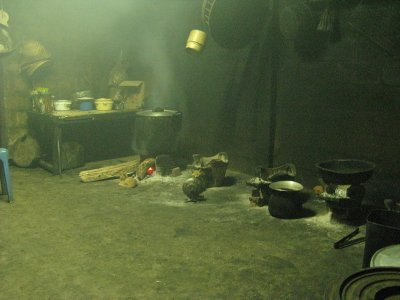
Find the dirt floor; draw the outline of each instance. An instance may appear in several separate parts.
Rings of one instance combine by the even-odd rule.
[[[251,206],[248,199],[252,188],[245,185],[248,176],[239,173],[227,172],[237,182],[231,186],[209,189],[204,193],[206,200],[198,203],[188,203],[181,189],[183,181],[189,176],[187,172],[176,178],[154,176],[143,181],[135,188],[118,187],[118,179],[91,183],[80,183],[77,170],[66,171],[59,177],[39,168],[27,169],[11,167],[16,202],[9,204],[3,196],[0,202],[0,299],[253,299],[323,299],[324,291],[337,281],[361,268],[363,243],[339,250],[333,250],[333,243],[354,229],[332,221],[324,203],[312,199],[304,204],[317,215],[294,220],[284,220],[271,217],[266,207]]]

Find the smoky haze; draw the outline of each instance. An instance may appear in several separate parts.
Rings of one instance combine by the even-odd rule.
[[[166,0],[162,1],[136,0],[121,0],[115,1],[99,0],[73,1],[49,0],[27,1],[18,0],[14,1],[5,1],[4,8],[10,11],[10,28],[19,46],[26,40],[38,40],[51,52],[54,66],[51,78],[47,78],[44,84],[52,87],[53,91],[61,97],[68,97],[74,90],[88,87],[94,90],[96,96],[100,97],[109,96],[107,84],[111,70],[115,66],[122,50],[127,62],[129,79],[145,81],[151,105],[162,106],[174,106],[176,94],[176,62],[186,55],[184,50],[187,34],[191,28],[191,20],[194,12],[200,12],[201,3],[197,1]]]

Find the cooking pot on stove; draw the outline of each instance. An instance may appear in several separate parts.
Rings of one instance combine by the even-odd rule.
[[[374,163],[367,161],[356,159],[336,159],[317,163],[316,166],[319,174],[325,183],[330,184],[337,184],[341,185],[345,184],[354,185],[360,184],[365,182],[371,177],[376,166]]]
[[[151,110],[146,110],[138,112],[135,118],[133,145],[134,151],[143,156],[152,156],[154,157],[161,154],[172,154],[176,147],[177,137],[181,127],[182,113],[177,111],[158,108]]]
[[[304,187],[299,183],[294,181],[278,181],[270,184],[269,188],[271,192],[271,196],[268,203],[268,209],[271,215],[278,218],[289,219],[298,217],[302,210],[302,200],[299,194]]]

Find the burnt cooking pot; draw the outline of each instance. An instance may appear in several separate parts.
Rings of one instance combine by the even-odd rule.
[[[349,184],[353,185],[360,184],[365,182],[371,177],[376,166],[374,163],[362,160],[352,159],[338,159],[321,162],[316,164],[319,174],[325,183],[330,184]]]
[[[133,144],[133,149],[139,154],[145,156],[156,156],[162,154],[172,154],[175,149],[178,133],[181,127],[182,113],[174,110],[165,110],[161,108],[157,108],[152,110],[146,110],[136,113],[135,122]]]
[[[302,209],[302,204],[301,197],[298,196],[303,187],[300,183],[293,181],[278,181],[270,184],[269,188],[272,193],[268,203],[268,209],[271,215],[278,218],[289,219],[298,217]]]

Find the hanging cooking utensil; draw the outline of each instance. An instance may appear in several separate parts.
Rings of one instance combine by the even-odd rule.
[[[303,59],[308,60],[314,60],[320,57],[324,51],[326,46],[326,34],[317,30],[318,22],[320,22],[319,15],[319,10],[314,3],[299,1],[298,2],[284,7],[280,13],[279,20],[279,25],[281,33],[284,38],[293,42],[293,46],[298,55]]]
[[[304,3],[297,3],[291,5],[285,6],[280,13],[279,18],[279,25],[280,31],[284,38],[290,40],[294,40],[300,36],[302,32],[306,31],[308,32],[314,30],[314,16],[310,6]]]
[[[331,42],[336,42],[340,40],[341,36],[339,28],[340,28],[338,20],[339,6],[340,2],[337,0],[328,0],[324,9],[321,15],[319,22],[317,26],[317,31],[327,34]]]
[[[327,32],[332,32],[334,28],[334,26],[336,15],[335,2],[337,1],[331,0],[327,2],[326,6],[321,15],[317,28],[318,31]]]
[[[8,26],[9,16],[2,8],[0,11],[0,55],[2,56],[10,53],[14,50],[12,45],[13,43],[8,31]]]
[[[32,76],[37,70],[42,69],[46,69],[51,63],[51,55],[49,51],[39,42],[34,40],[28,40],[22,44],[19,50],[20,58],[20,71],[28,76]]]
[[[249,44],[256,36],[264,24],[267,18],[266,13],[268,5],[268,1],[262,0],[242,1],[244,0],[203,0],[202,11],[202,18],[203,22],[208,28],[211,35],[217,44],[224,48],[233,49],[237,49],[242,48]]]

